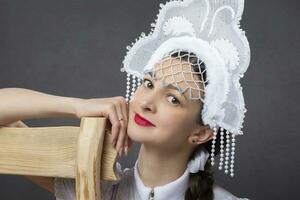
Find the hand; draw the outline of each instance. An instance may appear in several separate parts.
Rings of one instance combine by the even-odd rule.
[[[132,143],[131,139],[127,136],[128,114],[129,106],[125,99],[121,96],[116,96],[118,97],[104,98],[80,99],[75,99],[75,103],[76,115],[78,118],[85,117],[91,117],[95,116],[108,118],[109,120],[106,128],[112,129],[112,141],[111,141],[113,145],[121,157],[123,151],[127,156],[128,150],[132,147]]]

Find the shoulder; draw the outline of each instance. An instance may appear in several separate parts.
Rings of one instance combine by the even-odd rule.
[[[119,170],[118,173],[120,177],[120,179],[116,181],[107,181],[101,180],[101,193],[102,199],[111,199],[111,197],[114,197],[114,199],[116,198],[115,195],[119,195],[124,196],[124,194],[128,193],[128,186],[129,188],[132,184],[133,180],[133,168],[127,168],[123,170]]]
[[[247,198],[241,198],[234,195],[222,187],[218,185],[214,185],[213,188],[214,196],[214,200],[250,200]]]

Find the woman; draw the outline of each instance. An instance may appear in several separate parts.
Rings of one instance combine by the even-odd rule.
[[[245,111],[242,90],[240,86],[239,79],[248,68],[250,57],[249,44],[244,33],[239,27],[239,23],[243,10],[243,0],[216,1],[200,0],[186,0],[184,1],[171,1],[162,6],[149,37],[144,34],[130,47],[124,60],[122,70],[127,72],[127,90],[126,99],[119,97],[85,100],[65,97],[49,96],[45,94],[28,91],[23,93],[8,89],[1,90],[0,94],[6,103],[0,109],[0,124],[2,125],[27,118],[37,118],[57,116],[81,117],[88,116],[103,116],[108,117],[112,127],[113,141],[118,152],[127,152],[132,140],[142,144],[134,167],[119,171],[122,180],[115,182],[101,181],[102,199],[119,199],[192,200],[219,200],[240,199],[214,183],[210,166],[214,164],[214,156],[220,152],[220,170],[225,162],[225,172],[233,176],[235,141],[235,135],[242,134],[241,130]],[[28,177],[55,194],[57,199],[75,199],[74,184],[74,179],[60,179],[38,178]],[[132,90],[130,90],[130,76],[133,76]],[[33,102],[37,111],[32,111]]]
[[[84,99],[65,97],[60,97],[23,89],[9,88],[0,90],[0,97],[5,104],[1,104],[0,110],[1,114],[0,124],[4,125],[16,121],[25,119],[51,117],[68,117],[103,116],[108,117],[112,125],[112,134],[116,141],[116,148],[119,153],[123,152],[127,153],[126,149],[131,147],[131,139],[142,144],[140,149],[138,158],[134,168],[124,170],[121,174],[121,181],[116,183],[102,182],[102,196],[104,200],[113,198],[120,199],[147,199],[153,190],[155,199],[239,199],[224,189],[214,184],[209,162],[205,162],[205,170],[200,170],[196,173],[190,173],[186,165],[193,157],[194,150],[205,147],[209,152],[213,135],[213,131],[201,121],[201,114],[202,104],[200,100],[194,101],[189,99],[187,92],[180,94],[176,88],[163,86],[163,81],[168,86],[174,81],[179,82],[179,87],[183,88],[190,87],[184,82],[180,82],[184,75],[175,76],[182,68],[194,66],[198,63],[197,59],[189,59],[190,65],[186,64],[189,58],[187,52],[175,52],[156,65],[155,74],[145,73],[142,85],[138,87],[132,100],[127,104],[124,98],[120,97],[92,99]],[[43,187],[55,193],[58,199],[75,199],[74,179],[55,179],[40,177],[27,177]],[[201,76],[190,73],[184,76],[193,76],[206,83],[206,77],[204,72],[204,80],[201,80]],[[162,77],[161,71],[172,76],[176,79]],[[201,62],[202,68],[206,65]],[[181,54],[181,60],[177,58]],[[205,87],[199,83],[199,87]],[[142,120],[141,116],[148,121]],[[134,184],[139,184],[138,188]]]

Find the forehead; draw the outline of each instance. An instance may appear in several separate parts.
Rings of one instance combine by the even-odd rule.
[[[155,64],[152,74],[152,78],[156,80],[162,80],[163,86],[171,85],[176,87],[179,92],[184,94],[187,98],[191,96],[195,98],[200,97],[200,92],[203,87],[201,83],[201,75],[199,72],[195,72],[192,66],[192,64],[187,61],[181,59],[177,57],[166,57],[159,62]]]

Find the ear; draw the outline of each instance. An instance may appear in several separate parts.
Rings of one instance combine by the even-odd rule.
[[[188,140],[190,144],[196,145],[204,143],[212,139],[213,139],[213,130],[208,126],[210,125],[205,125],[197,128],[195,132],[188,137]]]

